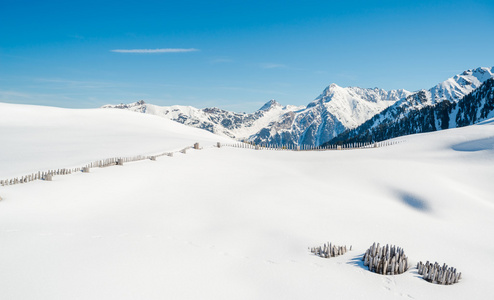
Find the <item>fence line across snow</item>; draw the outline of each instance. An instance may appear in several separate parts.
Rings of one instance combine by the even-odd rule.
[[[304,145],[295,145],[291,144],[287,145],[271,144],[263,143],[259,144],[255,144],[246,142],[241,142],[229,144],[221,144],[221,146],[249,149],[261,150],[284,151],[317,151],[340,150],[367,149],[384,147],[398,144],[404,142],[404,140],[400,140],[398,141],[385,141],[369,143],[351,143],[339,145],[329,145],[324,147],[320,146]]]
[[[128,157],[116,157],[93,161],[81,167],[57,169],[44,171],[40,171],[22,176],[8,179],[0,180],[0,186],[6,186],[26,183],[37,180],[51,181],[54,176],[63,175],[67,175],[78,172],[89,173],[91,168],[101,168],[119,165],[123,165],[126,163],[140,161],[149,159],[155,161],[157,157],[164,156],[168,156],[173,157],[173,152],[163,152],[156,155],[140,155]],[[215,147],[219,148],[224,146],[229,147],[261,150],[284,151],[316,151],[339,150],[362,149],[375,148],[389,146],[404,142],[402,141],[383,141],[372,143],[354,143],[339,145],[330,145],[326,147],[306,145],[283,145],[261,144],[257,145],[245,142],[241,142],[229,144],[225,144],[218,142]],[[201,149],[198,142],[191,146],[185,147],[177,152],[186,154],[188,149]]]
[[[164,156],[168,156],[173,157],[173,152],[165,152],[155,155],[140,155],[128,157],[116,157],[93,161],[81,167],[67,168],[49,170],[45,171],[41,171],[18,177],[8,179],[0,180],[0,186],[6,186],[26,183],[37,180],[52,181],[53,176],[63,175],[67,175],[78,172],[89,173],[91,168],[101,168],[119,165],[124,165],[125,163],[145,160],[149,159],[155,161],[157,157]],[[186,150],[193,147],[187,147],[179,151],[185,153]]]

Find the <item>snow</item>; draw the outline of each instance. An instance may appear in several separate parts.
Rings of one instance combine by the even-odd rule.
[[[391,122],[396,120],[397,111],[404,111],[397,117],[400,119],[407,116],[408,112],[417,110],[429,106],[434,105],[442,101],[457,102],[470,93],[474,91],[490,78],[494,77],[494,68],[481,67],[471,70],[467,70],[446,80],[427,90],[423,89],[415,92],[411,97],[404,98],[391,105],[389,110],[383,111],[370,127],[375,128],[385,122]],[[450,119],[449,128],[457,127],[454,119]],[[458,108],[457,107],[451,115],[456,115]],[[491,114],[487,117],[494,117],[494,114]]]
[[[289,112],[300,110],[304,108],[303,106],[295,106],[291,105],[283,106],[274,100],[270,100],[257,111],[251,114],[230,112],[215,108],[198,109],[194,107],[177,105],[171,106],[158,106],[141,101],[129,104],[111,105],[106,105],[101,108],[123,108],[138,112],[142,112],[162,117],[170,120],[174,120],[193,127],[206,129],[222,136],[235,138],[239,140],[246,139],[266,127],[271,123],[279,120],[281,116]],[[232,124],[224,126],[223,121],[227,122]]]
[[[444,101],[456,102],[477,88],[488,79],[494,76],[494,67],[489,68],[482,67],[472,70],[467,70],[446,80],[427,90],[419,90],[414,93],[401,89],[387,91],[379,88],[341,87],[336,84],[331,84],[314,100],[305,107],[288,106],[282,106],[274,100],[269,101],[257,111],[252,114],[236,113],[215,108],[199,109],[191,107],[179,106],[162,107],[145,103],[141,101],[132,104],[110,105],[103,106],[109,108],[124,108],[134,111],[158,115],[191,126],[208,130],[217,134],[242,140],[247,140],[258,143],[279,144],[283,143],[294,144],[309,144],[315,146],[327,142],[346,130],[356,128],[377,115],[371,126],[375,128],[385,121],[395,120],[399,111],[399,118],[406,117],[410,111],[414,111]]]
[[[356,87],[348,87],[344,88],[332,83],[323,92],[309,107],[314,105],[319,101],[326,107],[327,111],[334,115],[339,122],[347,129],[355,128],[393,104],[411,94],[411,92],[404,90],[395,90],[387,91],[377,88],[371,89],[367,89]]]
[[[122,110],[86,109],[66,109],[50,107],[0,103],[0,125],[2,136],[2,145],[0,149],[0,179],[4,179],[31,174],[33,172],[72,167],[78,167],[95,160],[123,156],[150,155],[180,149],[186,146],[192,146],[196,141],[205,146],[216,144],[216,142],[232,142],[232,140],[201,130],[184,126],[175,122],[152,116],[147,116]]]
[[[494,67],[490,68],[480,67],[480,68],[465,71],[461,74],[456,75],[440,83],[429,90],[427,96],[430,102],[428,105],[432,105],[445,100],[456,102],[476,89],[485,81],[494,76]]]
[[[232,131],[236,137],[239,137],[245,139],[249,137],[258,133],[261,129],[269,127],[273,123],[279,121],[286,114],[300,110],[306,107],[301,106],[296,106],[292,105],[282,106],[278,104],[278,105],[271,106],[271,108],[267,110],[263,110],[263,114],[261,118],[258,119],[254,122],[248,126],[242,126]]]
[[[393,146],[361,150],[309,152],[261,151],[225,147],[218,149],[209,146],[223,138],[157,117],[116,110],[73,110],[0,104],[2,141],[0,168],[6,176],[52,164],[77,164],[90,159],[127,154],[179,149],[199,140],[206,148],[151,161],[143,161],[64,176],[55,176],[52,182],[35,181],[31,183],[0,187],[0,267],[0,298],[5,299],[305,299],[313,298],[356,299],[489,299],[494,297],[491,287],[494,245],[494,204],[492,181],[494,177],[494,121],[490,120],[479,125],[399,138],[405,142]],[[464,278],[455,286],[438,286],[422,280],[413,267],[403,275],[385,276],[369,272],[360,261],[362,254],[373,242],[388,243],[403,247],[413,266],[418,260],[446,263],[462,272]],[[329,242],[354,246],[352,251],[338,258],[324,259],[311,255],[307,248]]]

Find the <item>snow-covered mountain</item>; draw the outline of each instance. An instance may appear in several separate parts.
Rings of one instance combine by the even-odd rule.
[[[209,132],[180,124],[163,118],[130,112],[122,110],[82,109],[71,109],[42,106],[0,103],[0,130],[4,147],[0,147],[0,180],[21,176],[34,172],[65,168],[79,167],[93,161],[114,157],[128,157],[140,155],[154,155],[168,151],[175,151],[199,142],[202,147],[214,145],[218,142],[231,144],[234,140],[216,135]]]
[[[480,68],[469,70],[450,78],[428,90],[421,90],[399,101],[356,128],[348,131],[335,138],[331,143],[342,142],[357,142],[382,140],[413,133],[426,132],[469,125],[491,116],[494,108],[492,87],[494,74],[494,67],[490,68]]]
[[[270,100],[258,110],[251,114],[231,112],[217,108],[209,108],[199,109],[189,106],[176,106],[163,107],[150,104],[140,101],[130,104],[106,105],[102,108],[118,108],[161,116],[190,126],[207,130],[214,133],[238,139],[246,139],[257,144],[300,145],[318,145],[331,139],[347,129],[356,127],[377,113],[390,106],[400,99],[412,94],[405,90],[398,90],[386,91],[378,88],[366,89],[355,87],[344,88],[332,83],[323,93],[305,107],[283,106],[274,100]]]
[[[90,173],[77,172],[67,176],[54,176],[52,181],[39,181],[0,187],[0,283],[0,299],[108,299],[131,300],[193,299],[216,300],[284,299],[421,300],[494,299],[492,280],[494,239],[490,237],[494,231],[494,122],[412,136],[396,146],[347,151],[260,151],[227,147],[212,147],[218,141],[228,143],[230,139],[155,116],[113,109],[68,109],[0,103],[0,179],[60,167],[80,166],[95,159],[175,151],[199,142],[203,149],[142,161],[106,168],[92,168]],[[378,275],[362,265],[361,257],[373,242],[400,246],[410,258],[410,269],[399,275]],[[418,276],[415,263],[428,260],[458,268],[463,277],[458,284],[447,286],[429,283]],[[328,259],[311,254],[308,248],[329,243],[353,247],[347,254]]]
[[[118,108],[161,116],[194,127],[204,129],[217,134],[260,144],[293,145],[320,145],[332,140],[336,141],[358,139],[377,140],[376,132],[412,115],[416,116],[423,108],[440,107],[444,110],[448,103],[454,104],[479,87],[487,80],[494,76],[494,67],[471,69],[452,77],[427,90],[421,90],[413,93],[402,89],[387,91],[377,88],[341,87],[335,84],[330,85],[314,100],[304,107],[290,106],[282,106],[273,99],[253,113],[237,113],[215,108],[198,109],[190,106],[177,106],[161,107],[140,101],[132,104],[107,105],[103,108]],[[434,124],[428,131],[458,126],[452,121],[447,127],[444,123],[445,117],[438,116],[433,119]],[[396,132],[393,136],[422,131],[417,126],[408,130]],[[389,138],[387,134],[381,136]]]
[[[291,112],[304,108],[291,105],[283,106],[274,100],[270,100],[259,109],[253,113],[240,113],[232,112],[216,108],[208,108],[200,109],[189,106],[182,106],[178,105],[170,106],[159,106],[146,103],[142,100],[131,104],[106,105],[101,108],[116,108],[123,109],[160,116],[187,125],[209,131],[216,134],[238,139],[245,139],[255,134],[272,123],[278,121],[282,115]]]
[[[263,129],[256,134],[250,137],[249,140],[257,144],[267,143],[267,144],[290,145],[319,145],[330,140],[346,130],[356,127],[383,110],[392,105],[397,101],[411,94],[408,90],[396,90],[386,91],[378,88],[368,89],[356,87],[348,87],[344,88],[332,83],[313,101],[309,103],[305,109],[295,111],[282,115],[280,120]]]

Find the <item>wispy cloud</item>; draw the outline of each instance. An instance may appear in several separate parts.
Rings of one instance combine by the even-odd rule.
[[[33,81],[36,83],[30,87],[35,88],[61,89],[100,89],[120,87],[122,86],[122,84],[113,82],[97,81],[70,80],[66,79],[58,78],[35,78]],[[41,83],[41,85],[37,85],[37,83]]]
[[[267,94],[285,95],[285,96],[290,94],[277,90],[273,90],[259,89],[245,87],[233,86],[210,86],[204,87],[200,86],[196,86],[168,84],[161,84],[160,86],[171,88],[182,89],[193,90],[224,91],[237,91],[242,92]]]
[[[358,76],[354,74],[342,72],[339,73],[335,75],[338,77],[341,78],[348,80],[355,81],[358,79]]]
[[[213,59],[209,62],[213,64],[222,63],[229,63],[233,62],[233,60],[228,58],[215,58],[217,59]]]
[[[31,93],[27,92],[19,92],[11,90],[0,90],[0,102],[10,103],[27,104],[44,105],[61,106],[61,103],[76,103],[73,98],[63,95],[59,94],[47,93],[39,93],[35,92]]]
[[[81,40],[85,39],[85,37],[81,35],[75,34],[71,34],[73,35],[69,35],[67,36],[74,39],[78,39]]]
[[[192,52],[199,51],[199,49],[191,48],[160,48],[158,49],[118,49],[110,50],[110,52],[123,53],[131,53],[146,54],[167,53],[179,53]]]
[[[284,95],[288,95],[287,93],[276,90],[271,90],[257,89],[241,87],[229,86],[219,86],[214,88],[216,88],[216,89],[233,91],[237,91],[253,93],[269,94]]]
[[[0,99],[3,100],[9,100],[12,98],[16,99],[17,98],[31,98],[31,95],[27,93],[17,92],[18,91],[4,90],[0,90]]]
[[[271,63],[264,63],[259,65],[262,67],[260,68],[267,69],[284,68],[288,68],[288,66],[283,64]]]

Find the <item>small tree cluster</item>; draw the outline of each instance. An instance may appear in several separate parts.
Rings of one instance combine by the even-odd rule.
[[[312,254],[313,253],[321,257],[326,258],[334,257],[345,254],[348,251],[346,246],[340,246],[332,245],[332,244],[328,242],[328,243],[322,246],[310,248]],[[352,250],[352,246],[350,246],[349,250],[351,251]]]
[[[380,274],[387,275],[392,275],[404,273],[408,268],[408,257],[404,254],[404,250],[402,248],[392,245],[388,245],[381,247],[379,243],[373,243],[373,245],[367,250],[362,259],[364,261],[364,265],[368,267],[370,271]]]
[[[424,264],[420,261],[417,265],[418,273],[423,276],[426,281],[437,284],[446,285],[450,285],[458,282],[461,278],[461,272],[457,272],[456,268],[449,267],[444,263],[442,267],[436,262],[433,264],[428,261]]]

